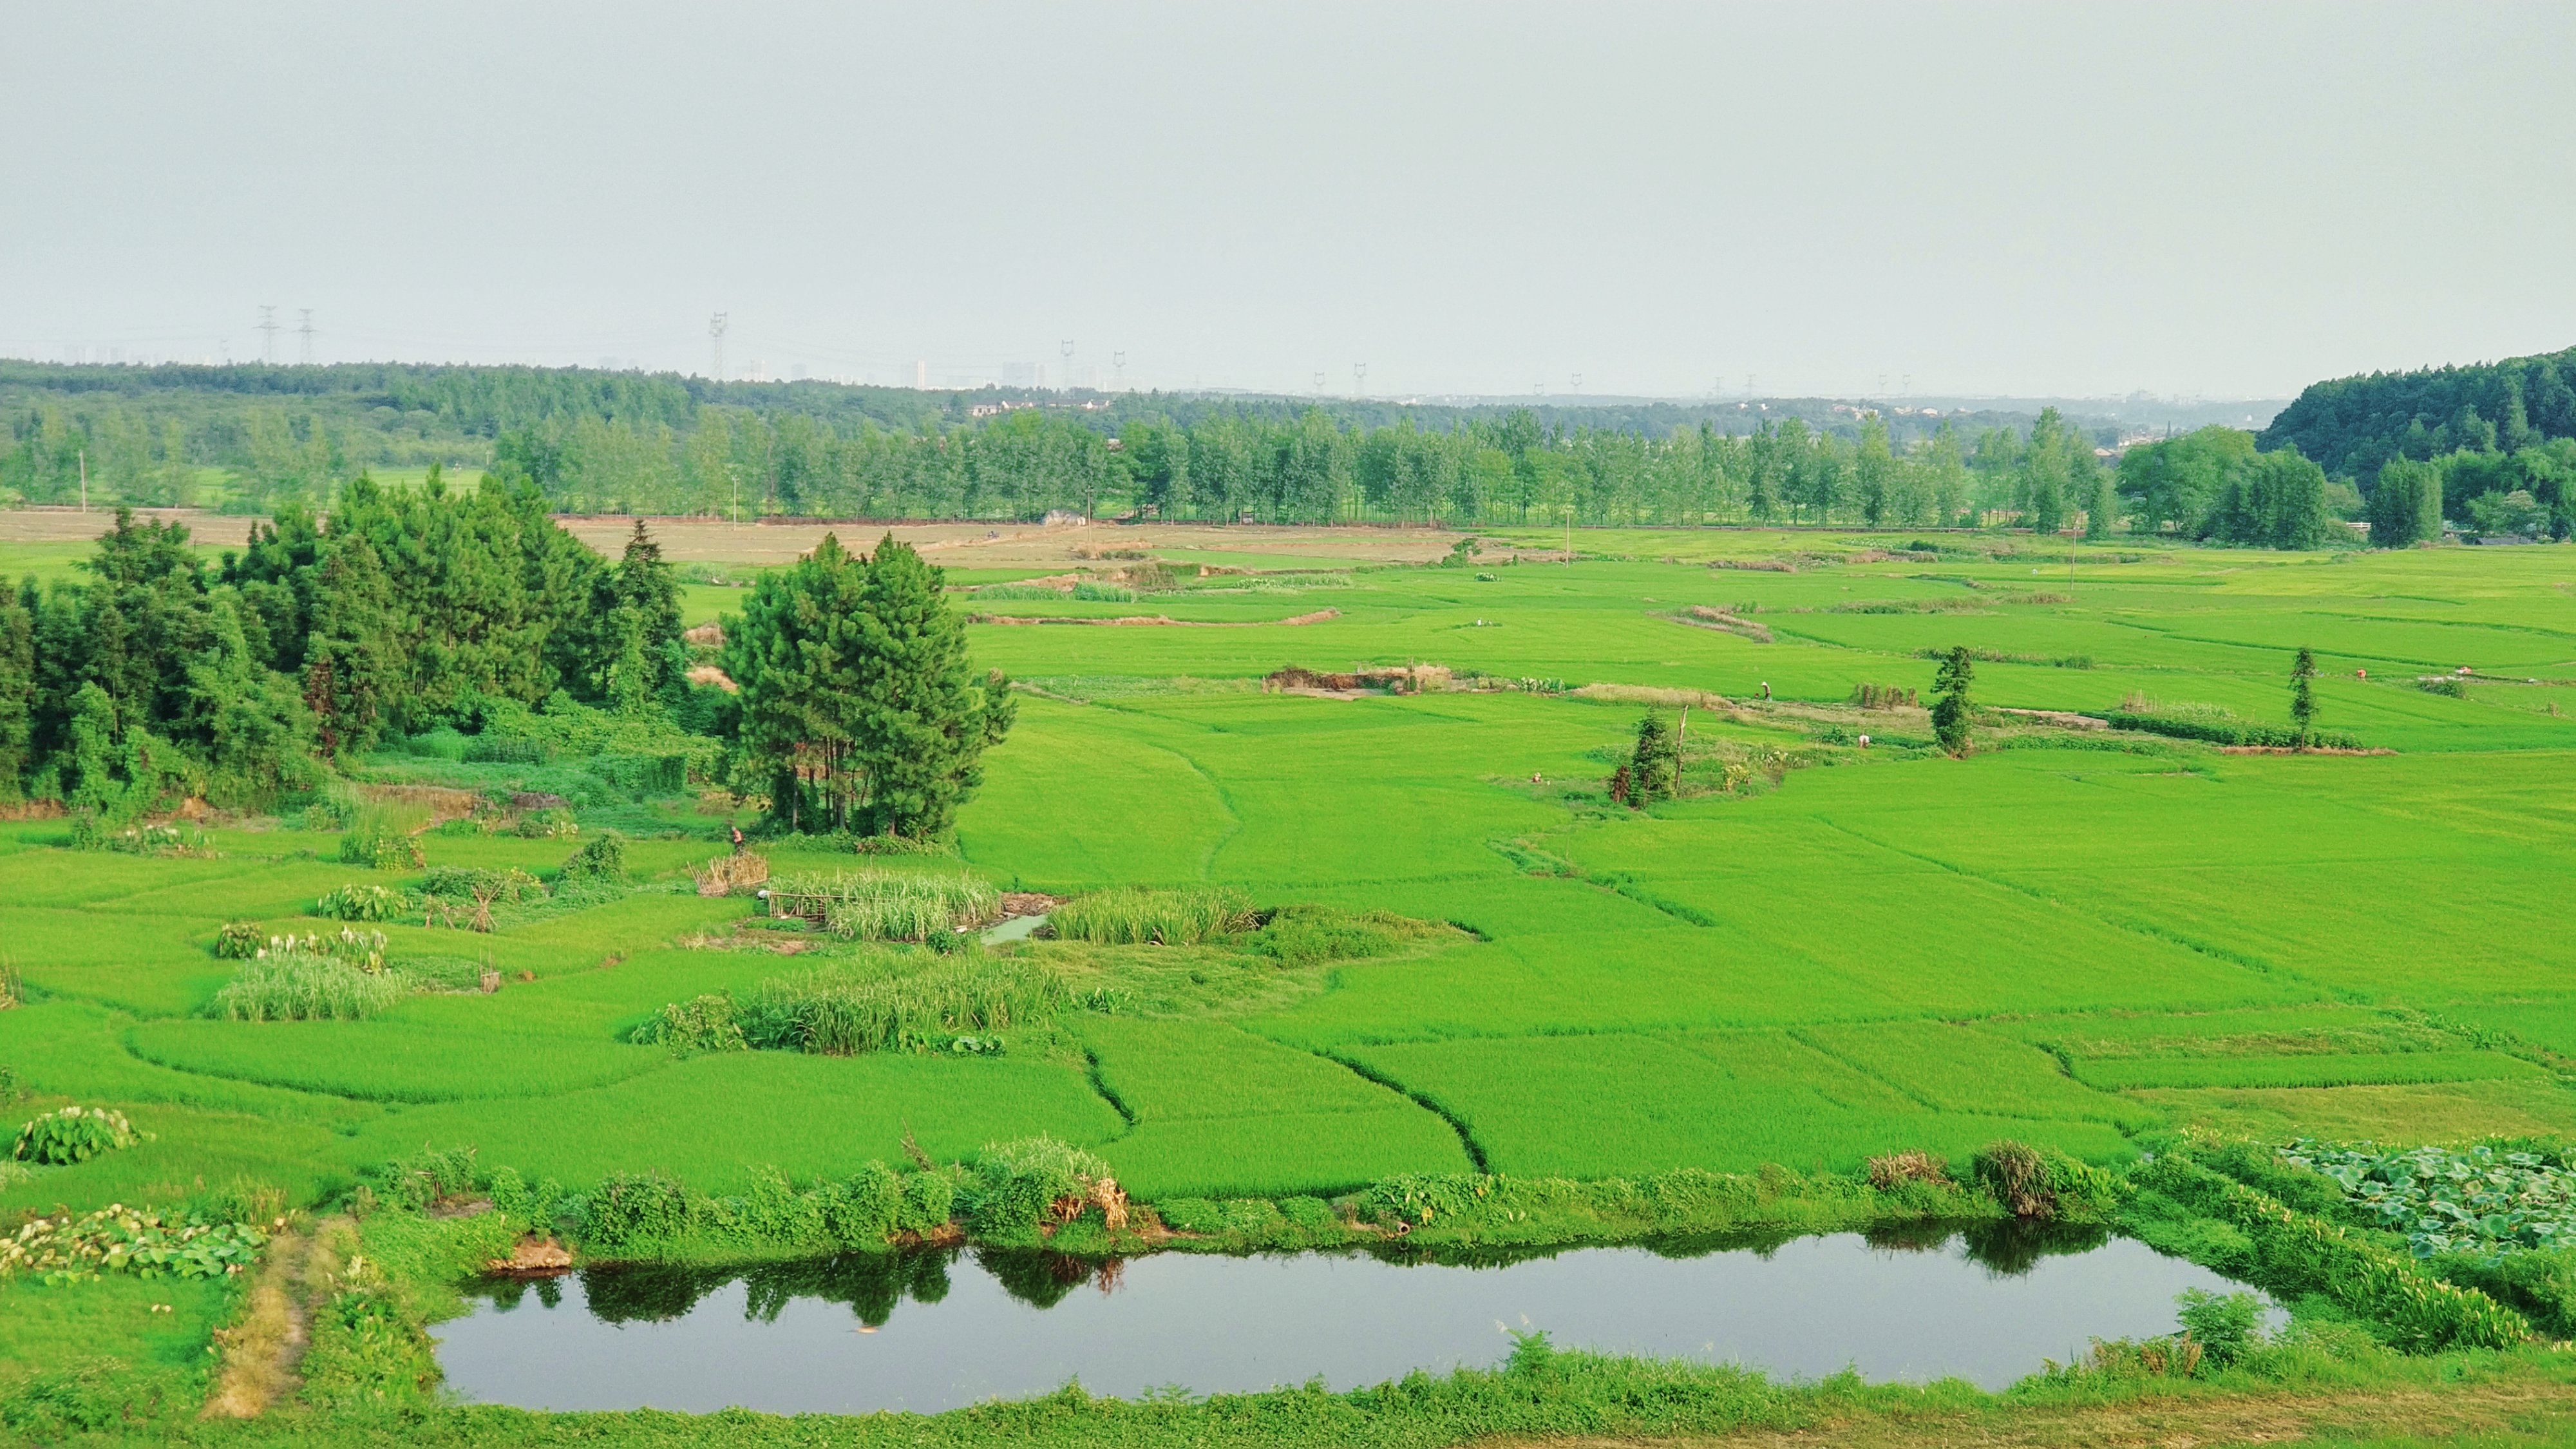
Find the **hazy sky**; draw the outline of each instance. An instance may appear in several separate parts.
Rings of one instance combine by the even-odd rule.
[[[1815,392],[1983,393],[2285,395],[2318,376],[2568,347],[2576,325],[2576,5],[1073,5],[94,4],[0,0],[0,353],[45,357],[259,356],[258,305],[313,310],[316,356],[709,367],[708,314],[729,313],[728,370],[947,383],[1034,364],[1128,384],[1351,390],[1361,361],[1368,393],[1566,391],[1598,393]]]

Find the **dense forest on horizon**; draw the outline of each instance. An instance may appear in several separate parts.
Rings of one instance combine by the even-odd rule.
[[[2293,446],[2332,474],[2371,487],[2386,463],[2401,458],[2426,463],[2458,452],[2515,454],[2555,439],[2576,438],[2576,347],[2559,352],[2478,363],[2326,380],[2310,385],[2257,436],[2264,452]]]

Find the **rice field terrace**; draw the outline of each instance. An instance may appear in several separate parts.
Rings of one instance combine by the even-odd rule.
[[[389,742],[337,794],[276,816],[216,815],[111,849],[80,849],[59,814],[0,822],[0,1132],[73,1106],[123,1113],[125,1141],[0,1173],[0,1212],[77,1215],[129,1204],[216,1204],[279,1217],[342,1200],[390,1161],[472,1147],[480,1179],[562,1187],[658,1173],[703,1194],[746,1196],[1040,1138],[1096,1156],[1133,1200],[1222,1226],[1225,1200],[1327,1201],[1409,1178],[1650,1182],[1675,1173],[1853,1175],[1909,1152],[1961,1162],[1998,1140],[2113,1168],[2172,1136],[2413,1148],[2576,1139],[2576,551],[2561,546],[2322,555],[1807,532],[1584,530],[1423,537],[1408,561],[1366,531],[1335,557],[1332,530],[1191,529],[1183,538],[1095,527],[985,564],[963,551],[946,583],[977,665],[1009,674],[1018,715],[944,846],[876,854],[846,834],[729,841],[756,813],[675,762],[665,774],[427,739]],[[42,1330],[27,1280],[0,1287],[0,1358],[74,1331],[140,1363],[185,1361],[235,1306],[200,1283],[94,1306],[91,1328]],[[1973,750],[1953,759],[1924,704],[1953,649],[1974,659]],[[1677,728],[1671,787],[1641,806],[1620,798],[1646,714]],[[2278,749],[2303,648],[2325,749]],[[692,586],[690,623],[739,610],[740,580]]]

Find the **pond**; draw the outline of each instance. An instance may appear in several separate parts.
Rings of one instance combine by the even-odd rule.
[[[1200,1393],[1256,1390],[1318,1378],[1342,1390],[1425,1370],[1495,1366],[1511,1349],[1511,1330],[1544,1329],[1558,1347],[1742,1364],[1784,1375],[1820,1376],[1851,1367],[1873,1380],[1962,1377],[1992,1389],[2082,1351],[2089,1339],[2173,1333],[2177,1293],[2236,1287],[2207,1270],[2102,1232],[1988,1225],[1904,1236],[1840,1234],[1761,1243],[1694,1241],[1443,1261],[1420,1255],[1335,1253],[1234,1257],[1173,1253],[1101,1262],[1039,1252],[941,1251],[843,1257],[733,1271],[645,1267],[595,1269],[548,1283],[487,1283],[473,1312],[436,1328],[449,1387],[471,1400],[550,1410],[743,1407],[781,1412],[940,1411],[992,1398],[1040,1395],[1077,1378],[1090,1392],[1127,1397],[1175,1385]]]

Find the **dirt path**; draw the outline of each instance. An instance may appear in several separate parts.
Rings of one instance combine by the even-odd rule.
[[[1598,1438],[1484,1441],[1483,1449],[1781,1449],[2075,1449],[2216,1449],[2222,1446],[2289,1445],[2333,1435],[2335,1442],[2406,1436],[2437,1440],[2467,1435],[2509,1435],[2500,1444],[2576,1442],[2576,1384],[2524,1379],[2507,1382],[2327,1394],[2168,1398],[2112,1405],[2026,1406],[1954,1415],[1840,1420],[1797,1431],[1759,1430],[1726,1435],[1649,1439]]]
[[[294,1395],[301,1387],[299,1367],[309,1345],[312,1307],[328,1289],[327,1276],[336,1260],[324,1239],[348,1239],[355,1229],[346,1217],[299,1224],[271,1240],[247,1298],[241,1321],[214,1333],[221,1360],[203,1412],[208,1418],[249,1418]]]

